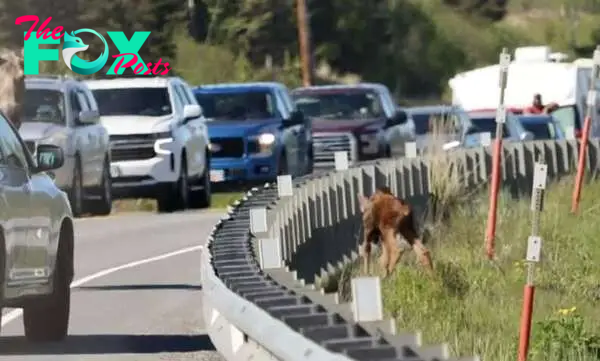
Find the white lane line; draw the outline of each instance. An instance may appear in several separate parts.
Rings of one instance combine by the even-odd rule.
[[[105,269],[90,275],[74,281],[71,283],[70,288],[75,288],[94,280],[111,274],[116,272],[154,262],[187,253],[197,251],[202,249],[204,245],[194,246],[185,248],[153,257],[132,262],[115,267]],[[22,309],[15,309],[1,316],[1,325],[2,327],[14,320],[19,318],[22,314]]]

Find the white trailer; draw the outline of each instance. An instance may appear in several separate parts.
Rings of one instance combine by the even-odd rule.
[[[553,102],[560,106],[552,114],[560,123],[567,137],[571,139],[580,135],[586,111],[586,102],[589,88],[592,65],[592,59],[578,59],[572,62],[563,62],[566,58],[565,54],[551,52],[549,47],[548,46],[516,48],[514,58],[509,66],[507,84],[505,92],[505,105],[509,108],[525,108],[531,105],[534,94],[540,93],[545,104]],[[498,107],[500,91],[499,86],[499,65],[496,64],[460,73],[450,79],[449,84],[452,91],[452,103],[461,106],[467,111],[481,109],[494,109]],[[591,130],[591,137],[600,137],[600,127],[596,119],[598,114],[594,114]],[[595,88],[600,91],[600,81],[596,80]]]

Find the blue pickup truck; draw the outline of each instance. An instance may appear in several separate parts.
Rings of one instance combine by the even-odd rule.
[[[204,116],[207,120],[211,154],[211,182],[215,183],[272,181],[279,175],[287,174],[298,176],[312,172],[313,165],[312,148],[312,137],[309,119],[298,110],[291,98],[288,90],[283,84],[271,82],[257,82],[255,83],[239,83],[204,85],[193,89],[194,94],[202,108]]]

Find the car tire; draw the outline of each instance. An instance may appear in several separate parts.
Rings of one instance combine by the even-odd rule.
[[[164,194],[159,195],[157,200],[158,212],[163,213],[168,213],[189,208],[189,201],[190,189],[188,181],[187,162],[184,156],[182,159],[178,181],[173,184]]]
[[[287,175],[289,174],[288,167],[287,156],[285,152],[282,152],[279,158],[278,164],[277,175]]]
[[[53,290],[50,295],[26,305],[23,309],[23,323],[27,340],[34,342],[56,342],[64,340],[67,337],[70,313],[70,305],[71,293],[70,284],[72,280],[73,272],[73,260],[72,243],[62,237],[74,237],[61,231],[61,237],[59,244],[55,269],[53,275]]]
[[[314,157],[312,144],[311,144],[308,151],[308,158],[307,173],[305,173],[311,175],[314,171]]]
[[[110,164],[107,159],[105,161],[102,173],[102,182],[99,188],[98,194],[101,198],[97,200],[96,199],[88,201],[88,207],[89,211],[92,215],[99,216],[105,216],[110,214],[112,210],[112,187],[110,171]]]
[[[78,156],[75,162],[75,166],[73,172],[73,177],[71,187],[68,193],[68,196],[71,207],[72,213],[74,217],[81,217],[84,213],[84,199],[83,180],[81,168],[81,162]]]
[[[190,199],[190,207],[196,209],[209,208],[211,205],[212,194],[210,178],[210,157],[207,153],[206,159],[206,163],[204,172],[199,182],[198,182],[203,188],[199,190],[191,192]]]

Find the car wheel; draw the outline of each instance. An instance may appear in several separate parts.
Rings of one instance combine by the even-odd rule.
[[[62,237],[72,237],[72,234],[65,234],[61,231],[61,238],[59,241],[59,246],[56,265],[53,275],[53,292],[48,296],[27,305],[23,308],[23,321],[26,337],[29,341],[38,342],[55,342],[64,340],[68,333],[68,328],[70,313],[70,298],[71,293],[70,286],[72,279],[73,260],[72,243]]]
[[[309,153],[308,160],[309,164],[308,165],[308,169],[307,174],[312,174],[314,171],[314,155],[312,145],[311,145],[309,149]]]
[[[89,210],[92,215],[101,216],[110,215],[112,208],[112,187],[110,171],[110,163],[106,160],[102,172],[102,181],[100,185],[98,194],[101,198],[97,200],[96,199],[89,201]]]
[[[75,164],[73,174],[73,178],[71,188],[69,194],[69,199],[71,206],[72,212],[74,217],[79,217],[84,214],[83,186],[83,182],[81,168],[81,164],[79,158],[77,158]]]
[[[206,160],[206,164],[204,172],[199,183],[202,187],[202,189],[195,191],[191,192],[190,201],[190,207],[198,209],[205,208],[209,208],[211,205],[211,199],[212,195],[210,177],[210,158],[207,154]]]
[[[159,212],[172,212],[189,208],[189,196],[190,192],[188,180],[187,163],[184,157],[182,159],[178,181],[164,194],[161,194],[157,200]]]
[[[285,152],[282,152],[278,163],[277,175],[287,175],[289,174],[287,161],[287,157]]]

